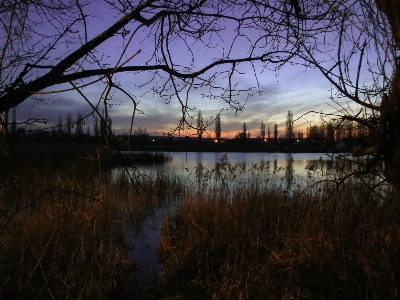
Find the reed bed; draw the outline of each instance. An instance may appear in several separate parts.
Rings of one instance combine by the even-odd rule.
[[[400,197],[386,189],[380,192],[356,181],[347,181],[332,192],[332,186],[317,184],[312,178],[307,180],[310,187],[303,192],[299,181],[294,190],[285,190],[285,185],[273,183],[281,174],[273,172],[271,181],[252,167],[254,178],[243,181],[237,174],[238,168],[223,160],[218,171],[197,170],[195,181],[184,181],[173,174],[162,172],[151,178],[137,173],[133,176],[135,185],[126,173],[109,170],[115,159],[110,153],[91,147],[72,146],[55,150],[50,145],[40,145],[18,153],[13,157],[0,155],[1,170],[0,175],[0,299],[282,299],[399,299],[400,283]],[[132,276],[134,266],[127,257],[126,236],[133,227],[157,208],[184,194],[185,199],[175,212],[166,218],[162,230],[162,238],[157,251],[163,265],[162,283],[138,291]]]
[[[182,188],[179,182],[173,175],[167,176],[160,174],[154,178],[136,177],[136,188],[125,173],[116,174],[105,168],[104,157],[93,159],[99,152],[95,151],[90,154],[80,151],[78,155],[70,156],[70,151],[66,157],[63,152],[41,157],[40,153],[43,149],[39,147],[39,153],[32,150],[31,157],[18,156],[14,159],[2,157],[2,165],[6,167],[0,178],[0,299],[120,299],[131,297],[137,292],[132,275],[134,266],[127,257],[125,238],[130,228],[165,201],[160,195],[172,195],[181,193]],[[139,185],[140,194],[136,193]]]
[[[187,195],[185,200],[175,213],[164,220],[162,238],[157,251],[163,265],[164,291],[158,294],[158,298],[171,299],[400,299],[400,197],[386,194],[384,201],[367,187],[357,187],[350,181],[332,192],[329,185],[300,192],[289,193],[278,189],[262,188],[244,189],[240,186],[236,189],[218,188],[211,192],[197,191]]]

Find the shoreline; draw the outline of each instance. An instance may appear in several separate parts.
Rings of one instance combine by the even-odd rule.
[[[122,139],[118,139],[109,141],[109,149],[113,151],[128,151],[171,152],[217,152],[270,153],[350,153],[352,146],[351,144],[338,148],[328,144],[323,145],[316,141],[306,139],[291,144],[288,140],[283,140],[276,142],[261,142],[256,139],[247,141],[227,140],[217,143],[212,140],[207,140],[200,142],[195,141],[165,140],[135,141],[131,141],[130,145]],[[108,148],[99,141],[94,138],[82,137],[84,138],[69,137],[65,138],[22,138],[11,143],[11,148],[28,148],[42,145],[48,148],[66,147],[91,148]]]

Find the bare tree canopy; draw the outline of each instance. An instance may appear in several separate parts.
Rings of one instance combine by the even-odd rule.
[[[132,103],[132,113],[134,117],[138,100],[134,90],[130,90],[119,81],[117,75],[122,72],[131,74],[132,82],[145,71],[149,80],[139,85],[165,101],[178,101],[182,108],[181,125],[188,124],[187,118],[194,109],[189,100],[191,91],[202,90],[203,97],[223,101],[237,111],[241,110],[251,95],[262,92],[260,86],[260,75],[278,71],[283,65],[294,64],[319,70],[333,87],[333,100],[345,97],[351,104],[347,107],[338,104],[336,119],[357,122],[370,129],[376,137],[355,154],[359,155],[372,154],[400,170],[400,137],[399,108],[400,81],[398,55],[400,44],[399,0],[327,0],[253,1],[221,0],[125,1],[73,1],[49,0],[17,1],[3,0],[0,11],[0,29],[2,40],[0,55],[0,114],[5,112],[35,95],[55,94],[71,90],[76,90],[83,99],[90,103],[84,88],[99,82],[105,84],[102,98],[90,104],[97,113],[101,102],[108,118],[107,108],[114,92],[123,93]],[[107,22],[114,16],[116,21],[100,29],[91,25],[96,19],[96,6],[108,16]],[[388,180],[399,186],[397,171],[386,169]],[[213,51],[214,59],[206,61],[198,49]],[[241,84],[241,79],[253,77],[254,86],[250,87]],[[243,73],[242,65],[252,64],[253,74]],[[389,135],[390,147],[385,147],[389,142],[382,137]]]
[[[5,39],[1,59],[0,113],[15,106],[34,94],[56,85],[73,81],[80,87],[91,84],[93,80],[109,80],[115,89],[122,88],[111,80],[115,73],[147,71],[164,79],[164,84],[155,88],[150,81],[148,86],[166,100],[180,96],[181,105],[185,107],[184,90],[206,85],[211,88],[209,96],[220,97],[237,109],[241,107],[237,99],[239,94],[244,97],[258,89],[244,91],[236,88],[243,63],[261,63],[261,68],[276,69],[288,62],[308,65],[321,63],[321,69],[339,85],[355,102],[366,103],[372,99],[365,101],[344,87],[351,73],[343,73],[341,77],[332,77],[335,71],[342,72],[332,52],[336,47],[344,47],[342,35],[348,38],[346,29],[355,22],[360,30],[375,30],[373,21],[360,19],[362,14],[371,13],[377,14],[374,3],[369,1],[302,1],[294,7],[293,2],[279,1],[261,3],[253,1],[152,1],[132,3],[128,1],[98,2],[120,19],[90,39],[88,33],[89,24],[94,20],[89,13],[91,6],[85,2],[45,0],[47,1],[21,2],[5,1],[2,12],[2,34]],[[206,43],[209,48],[221,47],[220,56],[211,61],[199,63],[201,57],[196,56],[196,46]],[[110,39],[126,45],[118,54],[103,52],[98,48]],[[358,54],[355,50],[365,47],[366,41],[360,37],[353,37],[354,47],[349,53],[348,61]],[[180,53],[174,54],[177,47],[185,47],[186,65],[181,64]],[[147,61],[141,60],[140,50],[153,51]],[[226,78],[226,85],[222,87],[212,85],[220,77]],[[107,54],[118,58],[112,66],[106,59]],[[228,44],[223,40],[226,33],[235,34]],[[245,51],[239,51],[239,41],[246,40]],[[127,48],[133,39],[136,47],[134,51]],[[343,50],[339,56],[347,54]],[[375,107],[370,103],[366,104],[370,107]],[[53,87],[51,92],[58,92]],[[255,74],[256,82],[259,74]]]

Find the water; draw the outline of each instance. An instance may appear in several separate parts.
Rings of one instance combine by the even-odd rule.
[[[157,280],[162,268],[156,256],[156,249],[161,237],[161,229],[163,217],[172,209],[168,207],[163,207],[156,210],[154,214],[146,217],[137,228],[134,229],[132,233],[128,237],[127,241],[128,249],[128,258],[136,264],[136,268],[134,274],[134,278],[138,281],[139,285],[147,285],[152,283]]]
[[[222,181],[226,181],[230,185],[244,184],[250,180],[257,177],[256,181],[261,185],[269,185],[273,188],[281,188],[285,190],[293,189],[297,184],[298,188],[307,186],[311,180],[316,180],[324,176],[337,172],[339,166],[333,163],[329,155],[321,153],[244,153],[233,152],[231,153],[209,152],[179,152],[177,153],[164,153],[172,158],[172,160],[164,164],[163,168],[185,178],[190,183],[197,184],[197,188],[208,187],[213,184],[218,184]],[[144,166],[139,169],[150,176],[155,175],[160,166]]]
[[[265,185],[286,190],[290,190],[295,187],[304,187],[318,179],[344,169],[352,169],[344,161],[342,165],[334,163],[328,155],[315,153],[245,153],[190,152],[186,153],[164,153],[173,159],[161,166],[156,165],[139,167],[140,171],[152,176],[156,174],[159,167],[183,177],[196,188],[206,188],[225,181],[229,185],[246,184],[250,178],[257,180],[257,184]],[[164,206],[156,210],[154,214],[146,217],[139,227],[135,228],[128,238],[129,257],[137,266],[135,278],[140,286],[150,284],[157,280],[161,270],[161,266],[157,259],[156,249],[161,237],[162,220],[166,214],[173,212],[175,206]]]

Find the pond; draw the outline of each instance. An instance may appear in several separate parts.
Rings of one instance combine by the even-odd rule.
[[[194,188],[206,188],[219,183],[224,182],[229,185],[246,184],[251,179],[261,185],[269,185],[273,188],[278,188],[289,190],[295,187],[303,187],[329,174],[336,172],[338,165],[334,163],[329,155],[321,153],[243,153],[195,152],[185,153],[162,153],[172,159],[161,165],[148,165],[139,167],[139,171],[154,177],[162,168],[162,172],[172,172],[181,177]],[[130,232],[128,239],[129,257],[137,266],[134,276],[140,286],[153,283],[158,277],[161,271],[161,266],[157,259],[156,248],[161,237],[161,228],[163,219],[167,214],[172,212],[182,199],[161,207],[152,214],[146,217],[141,224]]]
[[[246,153],[232,152],[228,153],[214,152],[187,152],[169,153],[165,152],[164,155],[169,156],[171,160],[162,165],[139,166],[139,170],[150,176],[154,176],[161,168],[166,171],[183,177],[190,184],[197,185],[197,188],[206,188],[216,184],[220,184],[222,181],[229,185],[233,186],[238,184],[245,185],[251,179],[260,186],[267,185],[272,188],[277,188],[285,190],[290,190],[303,188],[311,184],[320,179],[334,176],[344,172],[349,173],[354,170],[355,165],[349,162],[347,155],[340,155],[341,159],[333,161],[331,155],[323,153]]]

